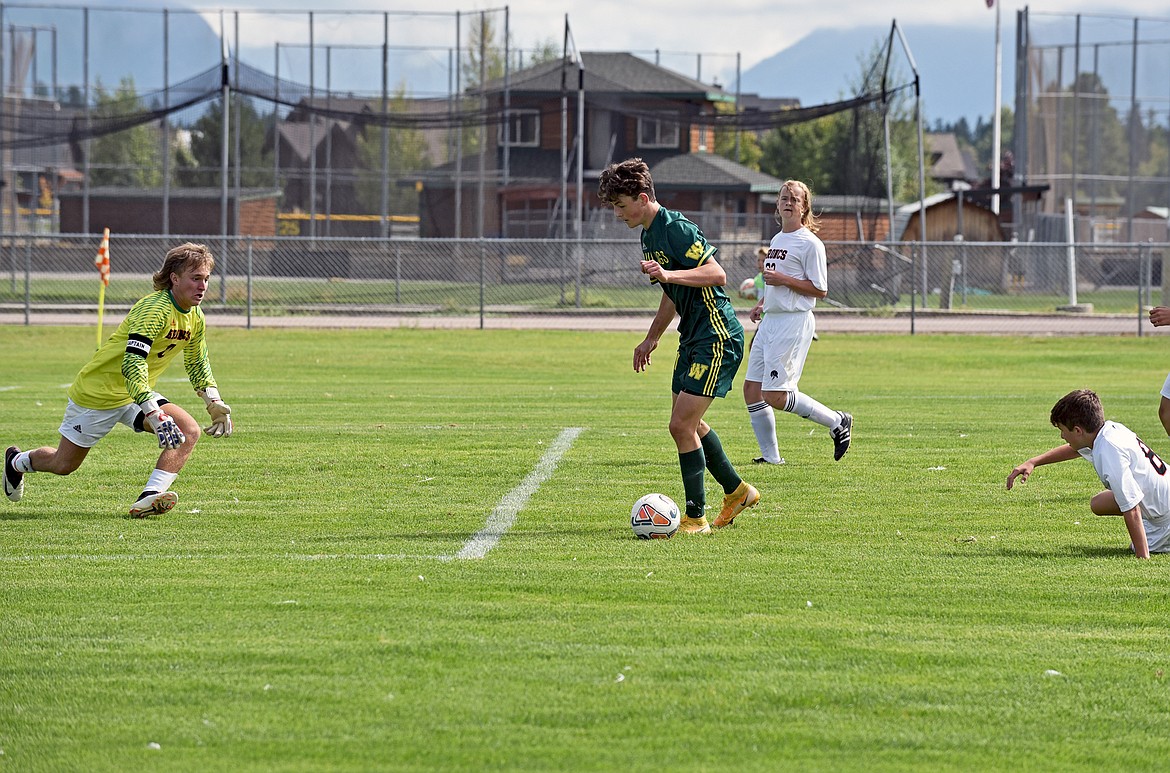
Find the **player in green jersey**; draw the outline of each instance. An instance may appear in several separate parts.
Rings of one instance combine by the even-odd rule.
[[[641,226],[642,271],[663,290],[658,310],[643,341],[633,351],[634,372],[642,372],[651,364],[651,355],[677,313],[679,342],[672,383],[672,411],[668,429],[676,442],[686,499],[686,515],[678,531],[688,534],[710,533],[711,527],[704,515],[705,503],[704,469],[709,470],[725,492],[722,509],[713,524],[717,528],[729,525],[741,511],[758,503],[760,492],[740,478],[724,451],[717,435],[702,418],[715,397],[726,396],[743,356],[744,332],[725,291],[726,274],[714,257],[717,248],[709,244],[700,229],[679,212],[666,209],[656,201],[652,177],[646,162],[636,158],[608,166],[601,174],[598,196],[613,208],[616,216],[631,228]]]
[[[117,329],[78,374],[70,388],[68,404],[59,431],[62,436],[56,449],[47,446],[22,453],[15,445],[6,450],[2,479],[6,496],[14,502],[22,499],[25,474],[41,471],[65,476],[78,469],[91,449],[119,423],[154,434],[162,451],[143,491],[128,511],[133,518],[165,513],[177,505],[178,495],[168,490],[189,457],[200,435],[200,426],[192,416],[154,390],[160,376],[181,355],[188,378],[197,394],[203,398],[212,423],[204,431],[215,437],[231,436],[233,426],[230,408],[221,400],[208,358],[205,340],[205,319],[200,306],[216,261],[205,245],[187,243],[168,251],[160,269],[153,277],[155,291],[137,302]]]

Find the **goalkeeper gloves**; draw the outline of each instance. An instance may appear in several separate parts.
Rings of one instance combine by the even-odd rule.
[[[152,398],[140,404],[145,424],[153,431],[157,438],[160,449],[169,450],[177,449],[186,441],[186,437],[179,428],[172,417],[164,412],[156,400]]]
[[[202,390],[197,390],[197,394],[205,401],[207,411],[211,417],[211,425],[203,430],[214,438],[230,436],[232,434],[233,426],[230,407],[222,401],[216,387],[208,387]]]

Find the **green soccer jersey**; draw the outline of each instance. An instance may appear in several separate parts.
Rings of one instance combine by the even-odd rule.
[[[707,338],[726,340],[743,336],[743,328],[723,287],[690,287],[674,284],[663,284],[662,289],[673,303],[680,318],[678,328],[681,345]],[[661,207],[648,228],[642,231],[641,240],[644,259],[656,261],[667,270],[679,270],[692,269],[702,265],[713,257],[718,248],[709,244],[701,230],[681,213]]]
[[[182,354],[187,376],[196,390],[216,386],[209,363],[205,341],[205,317],[198,306],[185,310],[177,306],[169,290],[161,290],[144,297],[133,306],[125,319],[78,374],[69,390],[69,397],[74,403],[85,408],[107,410],[149,399],[161,374]]]

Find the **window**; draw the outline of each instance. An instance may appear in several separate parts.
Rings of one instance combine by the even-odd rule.
[[[674,114],[668,114],[670,118],[638,118],[638,148],[677,148],[679,144],[679,126]]]
[[[511,110],[509,114],[509,121],[507,125],[501,123],[499,130],[499,143],[515,147],[538,147],[540,138],[540,114],[538,110]],[[505,141],[505,128],[509,130]]]

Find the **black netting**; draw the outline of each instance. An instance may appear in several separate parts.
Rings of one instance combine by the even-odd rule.
[[[430,112],[397,111],[389,99],[383,112],[380,97],[356,99],[350,94],[327,94],[298,82],[278,78],[252,66],[234,63],[224,66],[216,66],[171,87],[124,100],[104,99],[97,108],[56,107],[51,110],[11,109],[0,114],[0,148],[26,148],[68,143],[75,147],[82,141],[108,135],[153,122],[221,95],[225,80],[230,91],[313,115],[375,126],[423,129],[471,127],[499,124],[503,119],[502,110],[483,106],[483,100],[473,97],[442,99],[443,109]],[[850,99],[808,107],[721,114],[701,114],[690,105],[688,120],[697,125],[758,130],[796,124],[841,112],[887,102],[908,84],[887,91],[861,94]],[[633,118],[657,119],[664,108],[687,109],[687,105],[665,98],[644,98],[639,109],[631,109],[621,96],[630,91],[619,84],[603,82],[604,89],[586,91],[586,105]]]

